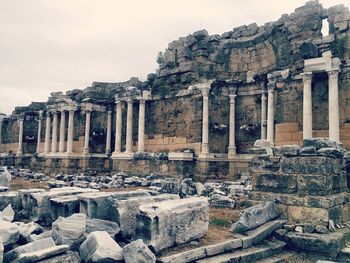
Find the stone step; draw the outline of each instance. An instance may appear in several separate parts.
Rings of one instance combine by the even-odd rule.
[[[234,251],[236,252],[222,254],[216,256],[195,261],[197,263],[220,263],[237,262],[242,263],[255,262],[275,255],[281,253],[282,249],[285,247],[286,243],[281,241],[275,240],[274,242],[266,241],[266,240],[259,245],[246,249],[241,249]]]
[[[256,263],[282,263],[286,262],[285,257],[282,255],[283,256],[280,255],[271,257],[261,260],[256,261]]]

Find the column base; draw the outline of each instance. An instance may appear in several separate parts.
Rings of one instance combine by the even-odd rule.
[[[206,160],[211,159],[215,158],[215,154],[211,153],[200,153],[198,156],[197,160],[200,161],[208,161]]]
[[[113,159],[118,159],[129,160],[133,159],[133,157],[134,153],[132,152],[120,152],[118,153],[114,152],[111,157]]]
[[[231,156],[235,156],[236,154],[236,147],[234,146],[229,146],[228,149],[228,156],[230,157]]]

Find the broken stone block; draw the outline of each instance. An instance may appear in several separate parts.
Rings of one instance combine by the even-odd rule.
[[[152,251],[147,247],[141,239],[137,239],[139,240],[134,241],[123,247],[123,251],[124,259],[125,263],[154,263],[156,262],[156,258]]]
[[[4,210],[0,212],[0,220],[9,221],[7,222],[12,222],[14,219],[15,213],[13,209],[12,208],[11,204],[9,204]]]
[[[125,238],[129,238],[135,235],[135,233],[137,226],[137,216],[140,212],[139,207],[144,204],[146,204],[168,200],[174,200],[179,199],[179,195],[166,194],[162,194],[158,196],[146,196],[134,197],[128,198],[124,200],[117,200],[113,199],[113,203],[110,205],[110,209],[114,211],[115,217],[111,219],[119,224],[122,232],[122,236]]]
[[[86,219],[86,214],[74,214],[67,218],[59,217],[52,225],[52,236],[55,241],[57,245],[65,244],[69,245],[71,250],[73,250],[84,241],[85,237]]]
[[[0,167],[0,186],[8,187],[8,188],[10,187],[11,175],[9,171],[8,171],[6,166],[2,166],[4,167]]]
[[[80,205],[80,212],[86,215],[90,218],[95,218],[115,221],[110,218],[113,218],[113,213],[111,213],[111,209],[110,205],[114,202],[111,202],[110,198],[115,199],[125,199],[130,197],[143,196],[150,196],[149,192],[144,190],[137,190],[135,191],[129,191],[115,192],[113,193],[109,192],[87,193],[83,194],[79,194],[78,197]]]
[[[190,197],[188,196],[193,196],[197,193],[195,184],[191,178],[187,178],[183,180],[180,185],[179,194],[181,198]]]
[[[318,153],[316,153],[316,148],[313,146],[308,146],[310,147],[305,147],[301,148],[299,154],[300,152],[300,156],[314,156]]]
[[[138,225],[135,235],[135,239],[143,239],[145,243],[153,248],[157,252],[163,249],[188,242],[200,238],[204,236],[208,229],[209,221],[208,206],[208,202],[207,198],[194,197],[178,200],[175,203],[174,200],[158,202],[140,206],[140,214],[137,218]]]
[[[16,260],[20,255],[25,253],[32,252],[44,249],[55,246],[55,242],[51,237],[39,240],[17,247],[14,249],[10,251],[5,254],[5,260],[6,262],[10,262]]]
[[[50,231],[46,231],[38,235],[36,234],[31,234],[30,237],[30,241],[32,242],[36,240],[42,239],[50,237],[52,237],[52,230],[48,230]]]
[[[237,233],[243,233],[249,230],[255,229],[257,227],[279,216],[278,206],[274,202],[270,202],[270,201],[265,203],[259,204],[248,208],[242,211],[240,218],[237,222],[232,225],[231,231]]]
[[[27,223],[27,224],[20,222],[15,222],[19,227],[20,236],[19,241],[22,242],[27,243],[31,241],[32,241],[31,236],[33,233],[38,234],[43,232],[43,228],[38,224],[34,222]]]
[[[79,213],[79,201],[77,196],[75,195],[67,195],[69,196],[64,196],[50,199],[51,210],[51,214],[52,220],[56,220],[59,217],[68,217],[73,214],[75,213]]]
[[[14,191],[9,191],[11,192],[1,192],[0,195],[0,210],[2,210],[6,208],[10,203],[15,212],[19,211],[19,208],[20,206],[18,192]]]
[[[16,243],[19,237],[19,228],[16,224],[1,220],[0,221],[0,237],[2,238],[3,244],[5,247]]]
[[[61,254],[65,252],[69,249],[69,246],[67,245],[61,245],[57,246],[54,246],[44,249],[26,253],[22,254],[18,257],[18,263],[32,263],[37,262],[43,259],[55,256]]]
[[[212,194],[209,199],[211,208],[212,207],[219,208],[226,208],[233,209],[235,206],[236,202],[232,199],[227,196],[225,196],[217,194]]]
[[[108,233],[111,237],[115,237],[120,231],[120,229],[119,225],[115,222],[107,220],[98,219],[94,219],[86,218],[86,226],[85,233],[88,234],[89,234],[96,231],[104,231]]]
[[[29,196],[31,197],[30,202],[30,218],[34,219],[44,225],[50,225],[53,220],[51,214],[51,207],[50,200],[54,198],[71,195],[74,195],[82,193],[97,192],[97,190],[93,189],[86,189],[74,187],[65,187],[61,188],[55,188],[45,192],[33,193]]]
[[[323,156],[337,158],[343,158],[344,156],[344,151],[342,151],[336,148],[332,148],[331,147],[327,148],[322,148],[317,151],[317,154]]]
[[[344,146],[341,144],[331,139],[327,138],[311,138],[307,139],[304,139],[304,147],[315,147],[317,151],[318,150],[324,148],[338,148],[339,150],[344,149]]]
[[[110,236],[106,231],[96,231],[89,234],[86,239],[81,245],[79,251],[80,256],[83,261],[86,262],[96,263],[101,262],[123,262],[123,250]]]
[[[21,210],[23,216],[24,216],[27,218],[29,218],[30,214],[30,209],[31,209],[30,205],[31,205],[30,199],[31,199],[30,195],[33,193],[41,193],[46,191],[43,189],[22,189],[18,191],[19,202],[19,206]]]

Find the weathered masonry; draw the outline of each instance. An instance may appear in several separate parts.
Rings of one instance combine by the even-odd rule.
[[[252,157],[249,150],[257,139],[266,139],[277,146],[302,143],[303,138],[328,137],[344,144],[346,148],[350,148],[350,84],[350,32],[349,28],[350,14],[348,8],[340,5],[326,9],[317,1],[310,1],[290,15],[284,15],[277,21],[258,26],[254,24],[242,26],[220,35],[209,35],[207,31],[201,30],[172,42],[158,59],[159,67],[157,74],[150,73],[146,81],[142,82],[135,78],[119,83],[95,82],[84,90],[73,89],[65,94],[58,92],[52,93],[47,102],[33,103],[26,107],[17,107],[11,116],[0,116],[0,149],[2,163],[16,163],[20,165],[31,165],[40,169],[74,169],[83,170],[90,169],[110,171],[132,171],[139,174],[154,173],[172,175],[183,174],[204,176],[210,178],[234,176],[245,172]],[[329,34],[322,34],[322,28],[325,21],[329,24]]]

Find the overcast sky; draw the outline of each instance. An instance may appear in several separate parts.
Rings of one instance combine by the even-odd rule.
[[[26,106],[32,101],[46,101],[51,91],[64,91],[76,88],[83,89],[95,81],[121,82],[135,76],[145,81],[147,74],[156,70],[156,56],[159,51],[163,51],[171,41],[204,28],[211,34],[221,34],[238,26],[255,22],[259,25],[276,20],[284,13],[291,13],[296,8],[304,4],[304,0],[283,1],[275,0],[137,0],[0,0],[0,112],[11,113],[15,106]],[[350,0],[320,0],[325,8],[340,3],[350,7]]]

